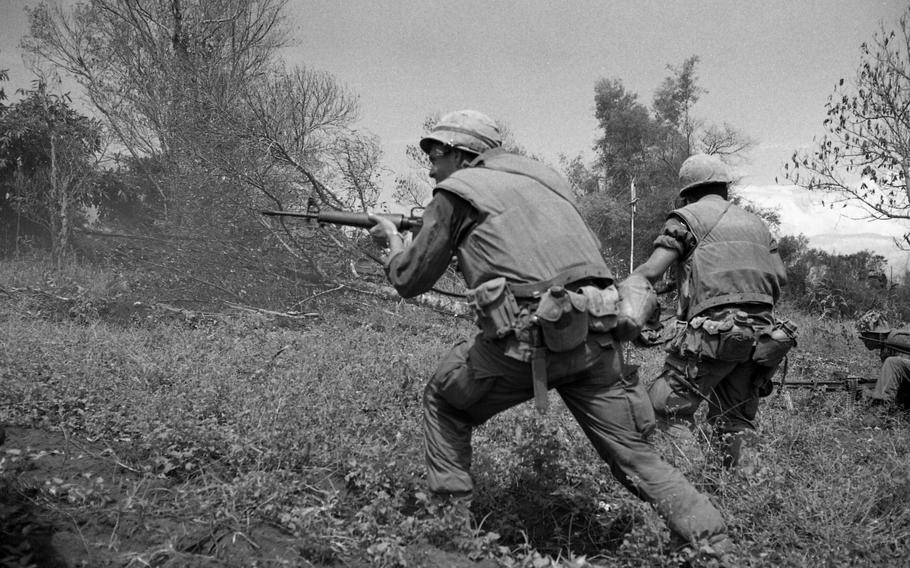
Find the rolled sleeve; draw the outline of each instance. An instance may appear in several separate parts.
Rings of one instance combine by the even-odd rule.
[[[654,247],[666,248],[677,252],[679,258],[685,258],[696,247],[696,241],[695,237],[688,227],[682,220],[674,216],[667,220],[660,235],[654,240]]]
[[[424,212],[422,227],[408,247],[386,260],[386,273],[390,282],[402,297],[407,298],[413,297],[430,290],[436,282],[445,272],[467,227],[472,226],[477,216],[475,209],[464,200],[444,190],[437,190]]]

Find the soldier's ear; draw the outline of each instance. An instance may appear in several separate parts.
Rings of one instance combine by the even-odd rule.
[[[457,169],[469,167],[472,162],[478,157],[478,154],[468,152],[458,149],[454,151],[458,152],[457,161]]]

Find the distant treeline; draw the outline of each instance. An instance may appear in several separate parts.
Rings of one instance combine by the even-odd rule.
[[[862,251],[850,254],[834,254],[808,247],[808,238],[804,235],[782,237],[779,241],[779,252],[787,267],[789,283],[783,294],[796,306],[819,317],[856,317],[870,310],[881,311],[891,322],[910,321],[910,289],[904,284],[910,282],[908,274],[891,275],[884,256],[868,251]]]

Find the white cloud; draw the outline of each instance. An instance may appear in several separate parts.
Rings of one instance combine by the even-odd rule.
[[[806,235],[811,247],[838,254],[849,254],[863,250],[870,250],[885,257],[895,275],[902,274],[910,262],[910,253],[900,250],[894,242],[895,237],[899,239],[910,230],[909,225],[893,220],[870,220],[860,206],[854,204],[829,206],[832,197],[821,192],[812,192],[796,186],[769,185],[765,186],[751,185],[737,188],[737,192],[745,199],[761,207],[778,209],[781,218],[780,235]]]

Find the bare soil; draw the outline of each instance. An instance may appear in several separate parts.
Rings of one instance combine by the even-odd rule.
[[[90,441],[79,440],[60,432],[6,426],[6,442],[0,450],[0,567],[74,568],[79,567],[222,567],[325,566],[318,561],[318,552],[308,546],[307,539],[294,536],[275,526],[252,520],[242,532],[207,520],[202,512],[192,518],[174,517],[166,502],[176,495],[169,480],[134,471],[120,462],[113,450]],[[493,568],[493,561],[471,561],[462,554],[443,550],[425,543],[409,545],[405,553],[408,565]],[[366,559],[347,558],[342,565],[354,567],[371,565]],[[139,500],[150,503],[161,503],[160,508],[134,506]]]
[[[182,519],[130,506],[139,497],[152,501],[166,499],[170,491],[167,480],[141,475],[120,464],[112,450],[70,438],[62,433],[7,426],[7,440],[0,453],[0,566],[76,567],[125,566],[269,566],[308,565],[297,550],[298,540],[274,527],[253,524],[244,532],[229,531],[200,519]]]

